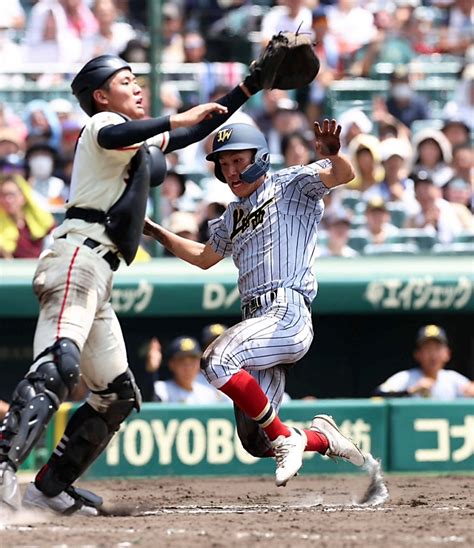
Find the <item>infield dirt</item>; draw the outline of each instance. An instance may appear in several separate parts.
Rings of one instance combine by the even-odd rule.
[[[437,476],[387,475],[386,480],[391,499],[379,506],[359,506],[355,503],[365,490],[367,478],[360,476],[310,476],[300,475],[283,488],[276,488],[271,477],[228,478],[158,478],[138,480],[107,480],[79,484],[102,495],[109,506],[114,506],[122,516],[96,517],[88,518],[77,516],[64,517],[31,511],[0,517],[0,547],[6,547],[126,547],[131,546],[188,548],[253,547],[358,547],[443,546],[474,547],[474,476]]]

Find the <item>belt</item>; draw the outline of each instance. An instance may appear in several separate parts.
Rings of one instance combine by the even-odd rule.
[[[116,271],[120,264],[120,260],[116,253],[112,252],[113,251],[109,251],[100,257],[105,260],[109,265],[112,271]],[[94,249],[103,244],[95,240],[87,238],[81,243],[91,249]],[[67,235],[64,235],[59,238],[66,238]]]
[[[242,312],[244,317],[247,317],[266,304],[269,304],[274,301],[277,296],[277,292],[273,290],[268,293],[261,296],[257,296],[253,298],[244,305],[242,307]],[[266,302],[262,302],[262,297],[264,297]]]
[[[311,313],[311,304],[309,300],[300,293],[294,290],[282,288],[278,288],[277,290],[272,290],[259,296],[257,296],[251,299],[241,307],[242,311],[243,317],[247,318],[257,310],[265,306],[269,306],[278,296],[282,301],[306,307]]]

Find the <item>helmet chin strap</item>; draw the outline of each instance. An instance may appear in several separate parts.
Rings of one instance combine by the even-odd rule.
[[[264,154],[261,156],[255,154],[255,159],[254,163],[250,164],[240,175],[240,179],[245,182],[249,184],[253,183],[265,174],[268,170],[270,162],[269,154]]]

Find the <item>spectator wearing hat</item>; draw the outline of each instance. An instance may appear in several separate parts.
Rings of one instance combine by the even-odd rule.
[[[229,328],[227,325],[220,323],[213,323],[208,325],[207,325],[202,329],[201,336],[202,347],[204,350]]]
[[[445,243],[452,242],[455,237],[462,231],[462,225],[451,204],[441,197],[441,188],[434,184],[433,179],[428,172],[422,170],[411,174],[410,178],[414,181],[415,193],[415,197],[417,201],[417,212],[407,219],[407,226],[413,228],[424,228],[429,232],[435,234],[440,242]]]
[[[162,56],[162,62],[167,63],[181,63],[185,61],[184,42],[182,34],[183,28],[183,17],[179,5],[169,2],[165,2],[162,7],[162,39],[163,43]]]
[[[352,140],[360,134],[370,134],[373,129],[373,124],[369,117],[360,109],[354,107],[343,112],[339,117],[339,123],[342,127],[340,137],[341,139],[342,149],[344,153],[348,153],[348,148]]]
[[[298,131],[307,132],[310,130],[308,120],[304,114],[299,110],[297,102],[288,97],[284,97],[277,100],[276,108],[272,116],[272,126],[267,133],[266,137],[271,155],[275,155],[282,156],[282,139],[286,136]]]
[[[414,360],[418,363],[418,367],[398,372],[390,377],[376,389],[375,395],[387,397],[428,397],[439,400],[451,400],[464,397],[474,397],[474,382],[454,370],[444,369],[452,357],[445,330],[437,325],[425,325],[418,331],[415,349],[413,354]]]
[[[382,198],[374,197],[367,202],[365,214],[366,218],[366,228],[362,230],[364,236],[365,236],[369,244],[383,244],[392,236],[396,235],[398,229],[390,223],[390,215],[387,208],[386,203]]]
[[[219,392],[210,385],[206,385],[198,381],[198,377],[200,372],[200,361],[202,353],[201,347],[196,339],[186,336],[181,336],[174,339],[170,344],[168,351],[168,368],[173,378],[166,380],[158,380],[154,382],[154,401],[166,402],[167,403],[206,404],[219,403],[223,401],[220,397]]]
[[[380,146],[380,142],[375,136],[371,135],[360,134],[352,139],[349,148],[349,152],[356,175],[354,179],[347,185],[347,188],[357,190],[363,192],[375,185],[379,185],[384,180],[384,171],[381,163]]]
[[[63,180],[53,175],[57,162],[57,157],[56,150],[46,143],[37,143],[27,149],[25,157],[27,166],[28,178],[28,182],[35,192],[41,199],[42,205],[51,212],[62,211],[67,198],[68,190]]]
[[[21,139],[17,131],[11,128],[5,127],[0,127],[0,158],[5,158],[12,155],[18,155],[22,154],[22,148],[23,144]]]
[[[38,202],[31,188],[23,178],[17,175],[5,174],[0,177],[0,257],[7,258],[38,258],[45,245],[45,238],[50,232],[54,225],[54,219],[49,211],[45,210]]]
[[[436,185],[441,187],[449,181],[453,174],[450,164],[452,160],[452,146],[442,131],[429,128],[425,128],[413,135],[412,142],[414,153],[414,169],[421,170],[428,172]]]
[[[369,200],[373,198],[379,198],[387,202],[395,202],[401,204],[407,214],[414,213],[416,206],[413,181],[408,178],[409,168],[411,161],[411,146],[409,142],[395,138],[388,138],[381,142],[380,147],[380,151],[382,163],[384,170],[384,178],[379,185],[375,185],[368,189],[364,194],[364,199]]]
[[[390,87],[386,102],[387,108],[389,113],[399,120],[410,129],[415,120],[423,120],[431,118],[426,99],[417,94],[411,85],[409,71],[404,67],[399,67],[394,70],[390,76]]]
[[[327,229],[328,239],[324,245],[320,245],[318,253],[318,257],[326,257],[330,256],[345,257],[349,258],[357,256],[358,254],[355,250],[348,245],[350,225],[351,223],[350,219],[345,212],[326,216],[325,225]]]

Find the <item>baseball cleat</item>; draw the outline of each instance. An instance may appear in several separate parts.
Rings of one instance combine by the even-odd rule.
[[[299,429],[290,427],[289,429],[291,433],[290,437],[280,436],[272,442],[273,451],[276,461],[276,466],[275,477],[277,486],[285,486],[288,480],[295,476],[302,465],[302,457],[307,443],[307,439],[305,433]]]
[[[357,466],[361,466],[365,463],[365,458],[359,448],[348,438],[343,435],[339,430],[335,422],[331,416],[322,414],[314,417],[310,429],[322,434],[328,439],[329,447],[325,454],[327,456],[333,458],[339,457]]]
[[[89,494],[89,492],[71,487],[54,497],[48,497],[36,487],[34,483],[30,483],[23,497],[23,507],[38,508],[60,514],[65,515],[69,515],[75,513],[79,515],[92,516],[100,515],[96,501],[82,495],[81,493],[85,493]],[[90,493],[94,497],[102,504],[102,499]]]
[[[2,462],[0,465],[0,506],[5,506],[11,510],[19,510],[21,506],[21,497],[16,474],[14,468],[7,462]]]

